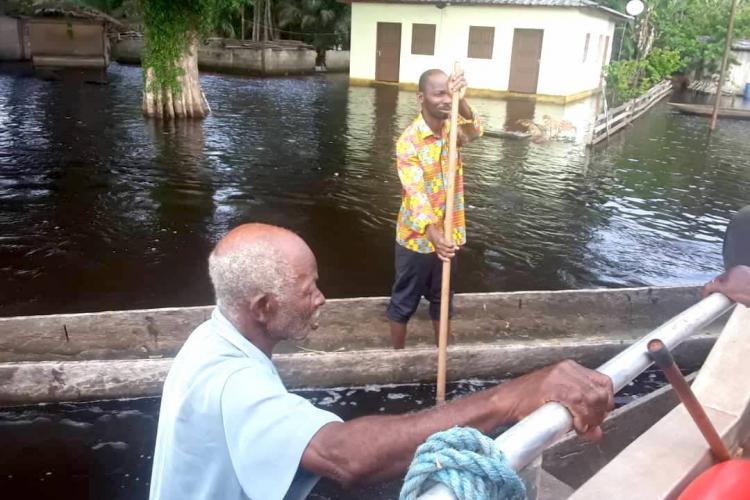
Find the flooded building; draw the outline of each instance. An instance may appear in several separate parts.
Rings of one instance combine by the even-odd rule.
[[[0,60],[30,60],[36,68],[106,68],[110,61],[110,46],[108,34],[108,27],[120,24],[112,18],[92,9],[85,8],[39,7],[34,12],[34,16],[0,16]]]
[[[586,0],[469,0],[455,4],[433,0],[396,0],[378,1],[352,0],[350,77],[353,83],[387,82],[398,83],[407,87],[416,85],[420,75],[426,69],[437,67],[447,70],[454,60],[460,60],[467,74],[472,91],[480,90],[489,95],[507,96],[518,95],[556,102],[567,102],[585,97],[599,91],[603,68],[610,60],[615,24],[630,19],[627,15]]]

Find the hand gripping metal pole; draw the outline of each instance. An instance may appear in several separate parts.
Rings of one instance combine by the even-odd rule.
[[[657,337],[670,349],[675,347],[698,330],[706,326],[730,309],[735,304],[722,294],[714,293],[668,321],[645,336],[601,366],[597,370],[611,378],[616,393],[650,366],[652,362],[648,354],[648,342]],[[572,417],[566,408],[558,403],[547,403],[520,421],[496,439],[494,444],[502,450],[511,466],[518,472],[564,435],[572,428]],[[420,500],[456,500],[451,490],[439,483],[420,496]]]

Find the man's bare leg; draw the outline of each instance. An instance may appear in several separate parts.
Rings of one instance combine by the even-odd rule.
[[[440,323],[437,319],[432,321],[434,332],[435,345],[439,347],[439,335]]]
[[[407,330],[407,323],[399,323],[394,321],[390,321],[390,327],[393,349],[403,349],[405,346],[405,341]]]

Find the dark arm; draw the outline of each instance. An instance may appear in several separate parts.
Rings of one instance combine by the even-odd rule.
[[[435,408],[411,414],[392,416],[373,416],[358,418],[348,422],[326,424],[314,437],[302,456],[302,467],[315,474],[331,478],[345,485],[386,480],[403,475],[412,459],[416,448],[434,433],[455,426],[471,426],[487,434],[502,424],[518,420],[548,401],[559,401],[572,412],[575,429],[591,439],[602,435],[598,425],[613,406],[612,382],[608,377],[584,368],[570,361],[565,361],[489,389]]]
[[[732,300],[750,308],[750,266],[739,265],[732,268],[717,277],[705,285],[703,291],[704,297],[712,293],[716,292],[724,294]]]

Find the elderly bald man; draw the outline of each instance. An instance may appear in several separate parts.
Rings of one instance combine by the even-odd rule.
[[[306,496],[321,475],[347,485],[391,479],[404,474],[418,445],[433,433],[457,425],[474,427],[487,434],[502,425],[520,419],[547,401],[559,401],[572,412],[575,429],[591,439],[601,435],[599,425],[614,403],[610,378],[566,361],[436,408],[404,415],[362,417],[346,422],[286,390],[271,360],[273,348],[282,339],[303,339],[317,327],[317,313],[326,300],[317,287],[317,265],[313,253],[301,238],[289,231],[268,225],[246,224],[231,231],[217,245],[209,258],[209,270],[218,304],[211,317],[191,334],[175,359],[164,385],[151,484],[151,499],[298,499]]]

